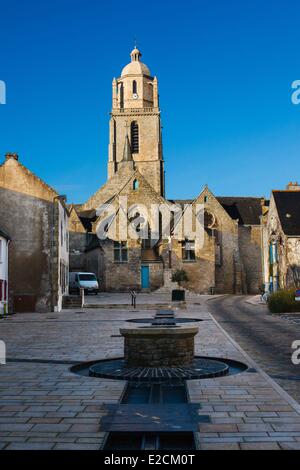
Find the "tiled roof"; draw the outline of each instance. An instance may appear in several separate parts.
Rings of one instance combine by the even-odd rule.
[[[300,191],[293,191],[290,190],[286,191],[273,191],[274,199],[281,224],[283,232],[287,235],[292,236],[300,236]]]

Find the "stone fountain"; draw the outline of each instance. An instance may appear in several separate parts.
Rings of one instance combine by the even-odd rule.
[[[124,340],[124,357],[97,361],[89,366],[89,376],[100,377],[137,382],[174,383],[181,383],[186,380],[217,377],[228,374],[229,369],[228,361],[215,358],[194,356],[194,339],[199,330],[198,326],[184,326],[177,324],[173,310],[159,310],[153,319],[149,319],[149,326],[121,328],[120,333]]]
[[[198,331],[198,327],[168,326],[157,326],[159,327],[125,328],[120,329],[120,333],[124,338],[124,349],[125,361],[128,367],[187,367],[191,366],[194,358],[194,338]]]

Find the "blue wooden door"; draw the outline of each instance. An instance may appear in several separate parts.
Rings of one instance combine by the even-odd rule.
[[[141,266],[141,287],[144,289],[149,288],[149,266]]]

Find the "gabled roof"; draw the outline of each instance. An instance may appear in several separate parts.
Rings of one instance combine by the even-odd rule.
[[[300,236],[300,191],[294,191],[290,190],[286,191],[282,191],[274,191],[272,192],[277,210],[278,215],[281,223],[282,229],[285,234],[289,236]]]
[[[14,158],[7,158],[0,166],[0,187],[6,189],[16,191],[35,197],[52,201],[54,197],[58,197],[58,193],[50,186],[26,167],[20,163],[20,161]]]
[[[260,225],[260,217],[262,214],[261,198],[249,197],[215,197],[220,203],[232,219],[239,220],[239,225]]]
[[[103,204],[114,197],[118,193],[120,189],[124,187],[126,183],[130,180],[133,175],[135,174],[136,170],[124,168],[123,171],[118,171],[102,186],[89,198],[87,202],[83,204],[79,210],[79,212],[92,209],[96,209]]]

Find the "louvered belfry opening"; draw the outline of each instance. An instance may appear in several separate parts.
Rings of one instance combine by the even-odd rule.
[[[138,125],[136,121],[133,121],[131,124],[131,147],[132,153],[139,153],[139,129]]]

